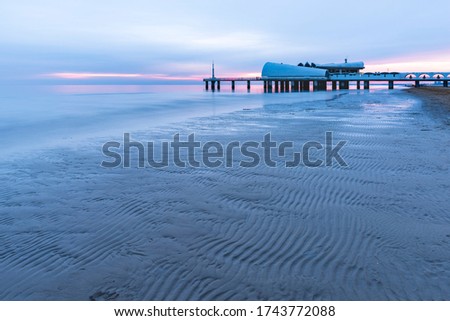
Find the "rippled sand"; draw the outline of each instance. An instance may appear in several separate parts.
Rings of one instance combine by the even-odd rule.
[[[193,132],[203,141],[262,140],[264,134],[270,132],[277,141],[291,140],[300,145],[309,140],[323,141],[325,131],[333,131],[335,140],[348,141],[341,152],[349,167],[292,168],[259,166],[255,168],[221,168],[113,169],[100,168],[100,142],[71,149],[56,149],[36,154],[35,158],[1,163],[2,183],[0,190],[0,298],[24,300],[279,300],[450,300],[450,218],[449,129],[441,125],[413,96],[397,91],[380,91],[373,93],[351,91],[332,94],[326,100],[267,104],[258,108],[198,119],[134,134],[133,139],[148,140],[158,137],[168,139],[176,132],[186,135]]]

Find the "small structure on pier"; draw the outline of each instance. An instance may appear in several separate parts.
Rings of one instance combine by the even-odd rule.
[[[346,58],[344,63],[334,63],[320,64],[316,64],[316,68],[323,69],[324,69],[328,71],[330,75],[339,74],[357,74],[361,72],[365,67],[363,62],[348,62]]]

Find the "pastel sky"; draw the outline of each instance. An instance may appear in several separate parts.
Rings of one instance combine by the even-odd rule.
[[[215,60],[217,76],[244,75],[259,75],[263,64],[268,61],[296,64],[307,61],[319,63],[343,61],[346,57],[351,61],[364,61],[369,71],[450,71],[450,2],[446,0],[370,1],[291,1],[233,0],[229,1],[197,0],[182,1],[106,0],[16,0],[2,2],[0,12],[0,82],[26,81],[118,82],[187,81],[209,76],[211,60]]]

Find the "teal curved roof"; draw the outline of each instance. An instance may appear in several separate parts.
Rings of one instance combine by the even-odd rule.
[[[292,77],[305,78],[324,77],[328,77],[328,72],[323,69],[304,67],[294,65],[284,64],[278,63],[268,62],[263,66],[262,73],[262,77],[270,77],[274,78],[279,77]]]

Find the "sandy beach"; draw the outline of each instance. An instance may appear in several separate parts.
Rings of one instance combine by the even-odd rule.
[[[420,87],[408,89],[408,92],[418,97],[423,101],[425,106],[439,118],[447,125],[450,125],[450,88],[442,87]]]
[[[341,153],[349,166],[293,167],[259,165],[253,168],[238,167],[238,157],[231,168],[186,167],[138,168],[102,168],[101,144],[115,136],[98,137],[75,145],[54,147],[25,157],[1,161],[0,214],[0,299],[5,300],[450,300],[450,204],[447,197],[450,187],[450,131],[428,109],[446,98],[428,87],[408,93],[401,90],[382,90],[242,96],[214,96],[207,92],[201,98],[204,105],[233,97],[234,111],[200,117],[132,132],[134,141],[167,140],[178,132],[184,137],[193,132],[202,141],[261,141],[268,131],[278,141],[293,141],[296,146],[308,141],[323,141],[325,132],[331,131],[335,140],[347,141]],[[425,97],[422,104],[415,94]]]

